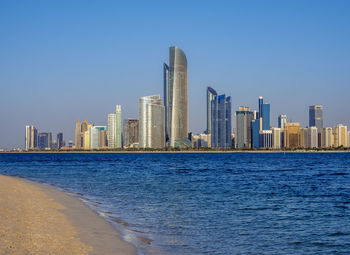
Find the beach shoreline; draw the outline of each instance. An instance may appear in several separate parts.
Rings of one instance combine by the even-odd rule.
[[[136,254],[136,248],[127,242],[122,240],[119,233],[113,226],[85,204],[79,199],[69,195],[50,186],[15,177],[0,175],[0,218],[2,219],[0,223],[0,254],[89,254],[93,255],[104,254],[108,255],[111,254],[119,255],[124,254]]]

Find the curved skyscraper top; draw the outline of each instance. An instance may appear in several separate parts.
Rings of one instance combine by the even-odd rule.
[[[206,132],[207,134],[211,134],[212,130],[212,121],[211,116],[212,118],[212,114],[211,107],[212,109],[211,103],[216,96],[218,95],[216,91],[212,88],[208,86],[207,87],[207,128]]]
[[[187,138],[188,136],[188,91],[187,60],[185,54],[180,48],[174,46],[169,48],[169,66],[164,63],[164,102],[166,110],[166,136],[168,144],[172,147],[182,147],[187,146],[189,142]]]

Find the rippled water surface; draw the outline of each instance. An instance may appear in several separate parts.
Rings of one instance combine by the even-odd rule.
[[[345,153],[283,154],[273,153],[219,154],[213,153],[157,154],[153,153],[117,154],[108,153],[64,154],[46,153],[48,154],[0,154],[0,174],[15,175],[51,184],[81,198],[115,226],[121,232],[124,239],[134,244],[139,250],[139,254],[350,254],[350,154]]]

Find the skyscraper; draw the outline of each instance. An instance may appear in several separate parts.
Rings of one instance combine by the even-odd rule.
[[[160,95],[155,95],[151,96],[147,96],[139,98],[139,148],[163,148],[165,145],[165,111],[163,101],[160,97]]]
[[[281,128],[272,128],[272,148],[276,149],[280,149],[282,144],[281,141],[282,136],[281,133]]]
[[[104,142],[102,141],[101,140],[101,132],[107,130],[107,127],[105,126],[91,126],[93,127],[89,127],[90,135],[90,149],[99,149],[103,146]]]
[[[317,148],[318,146],[318,131],[317,127],[313,126],[309,126],[311,127],[308,127],[307,136],[307,147],[310,148]]]
[[[113,149],[116,148],[115,136],[116,132],[116,115],[115,113],[112,113],[108,114],[108,122],[107,135],[108,147],[109,149]]]
[[[259,99],[259,119],[262,119],[262,126],[261,130],[269,130],[270,128],[270,104],[268,103],[264,103],[263,99],[264,98],[260,96]]]
[[[279,115],[278,120],[278,128],[284,129],[284,127],[287,122],[287,116],[285,115]]]
[[[43,150],[47,149],[51,149],[52,141],[52,133],[49,133],[43,132],[38,134],[38,145],[39,149]]]
[[[76,149],[80,149],[82,147],[82,143],[81,128],[81,121],[79,120],[76,121],[75,132],[75,147]]]
[[[258,119],[253,119],[251,123],[251,134],[252,148],[260,148],[260,120]]]
[[[57,134],[57,149],[61,149],[62,146],[63,148],[63,132],[62,134],[61,132]]]
[[[108,128],[107,132],[108,146],[109,149],[121,148],[122,144],[122,116],[121,107],[120,105],[116,105],[115,112],[110,114],[108,114]]]
[[[243,106],[239,107],[239,111],[236,111],[235,115],[236,117],[236,126],[235,143],[235,147],[238,148],[250,148],[251,146],[251,124],[254,116],[253,112],[251,112],[249,107],[241,107]]]
[[[300,143],[300,123],[286,123],[285,125],[284,142],[284,146],[287,148],[297,148],[301,146]]]
[[[341,125],[343,124],[339,124],[333,129],[334,131],[334,146],[337,147],[346,147],[348,146],[347,141],[348,143],[347,138],[348,133],[347,130],[347,126]]]
[[[218,95],[216,91],[212,88],[208,86],[207,89],[207,127],[206,132],[207,134],[211,134],[212,130],[212,102],[217,95]]]
[[[231,147],[231,129],[232,124],[231,115],[231,98],[225,96],[225,94],[218,96],[214,90],[210,88],[211,90],[210,92],[207,88],[207,96],[208,96],[207,100],[211,99],[210,104],[210,115],[207,116],[211,122],[207,129],[207,133],[211,135],[211,147],[216,148],[227,148]]]
[[[309,125],[310,127],[314,126],[318,128],[320,131],[323,127],[323,106],[319,105],[314,105],[309,107]]]
[[[124,120],[123,129],[123,146],[124,148],[133,147],[137,145],[139,141],[139,121],[136,119],[126,119]]]
[[[322,139],[321,146],[324,148],[333,147],[334,145],[333,129],[331,127],[327,127],[322,129],[322,133],[321,137]]]
[[[25,150],[33,150],[37,148],[38,147],[37,144],[38,139],[37,134],[37,129],[32,125],[26,125],[25,130]]]
[[[187,60],[185,54],[180,48],[174,46],[169,48],[169,67],[164,63],[164,100],[166,125],[165,123],[167,141],[170,147],[178,147],[191,146],[191,144],[187,137],[188,137],[188,90],[187,67]]]

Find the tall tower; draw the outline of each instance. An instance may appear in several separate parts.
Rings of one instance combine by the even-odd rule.
[[[151,96],[147,96],[139,98],[139,148],[163,148],[165,145],[165,116],[163,102],[159,95],[155,95]]]
[[[212,88],[208,86],[207,89],[207,127],[206,132],[207,134],[211,134],[212,132],[212,102],[217,95],[218,95],[216,91]]]
[[[310,127],[314,126],[318,128],[320,131],[323,127],[323,106],[319,105],[314,105],[309,107],[309,125]]]
[[[76,121],[75,132],[75,147],[76,149],[80,149],[82,145],[81,140],[82,130],[81,130],[82,128],[81,121],[79,120]]]
[[[28,150],[32,150],[37,148],[37,144],[38,138],[37,134],[37,130],[32,124],[31,126],[27,125],[26,127],[25,138],[25,149]]]
[[[120,148],[121,148],[122,142],[122,114],[121,107],[120,105],[116,105],[115,112],[110,114],[108,114],[108,128],[107,132],[108,146],[109,149]]]
[[[188,88],[187,65],[187,60],[185,54],[180,48],[174,46],[169,48],[169,66],[164,65],[164,97],[166,128],[166,137],[168,138],[168,142],[171,147],[178,147],[191,146],[189,140],[187,139],[188,135]]]

